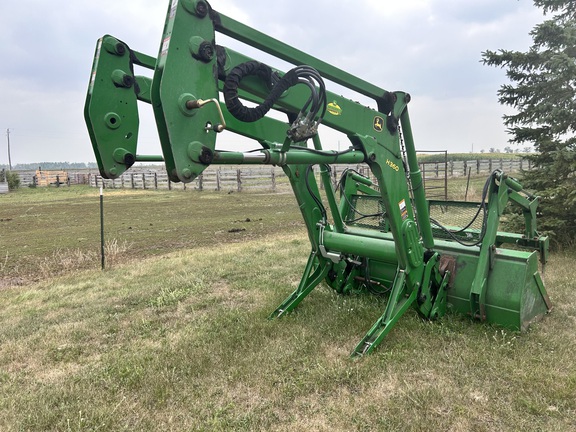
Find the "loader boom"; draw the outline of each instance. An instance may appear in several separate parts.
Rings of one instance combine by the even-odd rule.
[[[419,168],[408,110],[410,94],[384,90],[217,12],[205,0],[171,0],[157,57],[141,54],[109,34],[98,41],[85,108],[85,118],[102,177],[115,179],[138,161],[164,161],[170,181],[190,182],[212,164],[267,164],[281,166],[290,182],[308,231],[311,250],[299,287],[270,315],[277,318],[291,311],[323,281],[339,292],[373,291],[389,294],[384,312],[352,352],[360,356],[373,350],[411,306],[427,319],[439,318],[451,307],[481,319],[520,329],[549,310],[550,306],[538,272],[535,251],[507,251],[498,247],[518,237],[497,231],[499,219],[508,199],[524,207],[528,229],[516,244],[538,250],[545,256],[547,241],[537,235],[535,221],[536,197],[520,195],[522,187],[503,173],[493,173],[482,204],[484,223],[476,244],[468,245],[457,239],[473,232],[468,227],[453,234],[456,239],[437,239],[435,232],[444,225],[432,222]],[[144,156],[137,154],[138,101],[152,104],[163,156]],[[235,39],[295,66],[283,72],[215,42],[219,33]],[[258,142],[259,150],[246,153],[217,150],[218,134],[225,129]],[[319,124],[345,134],[351,144],[343,151],[324,151],[318,130]],[[338,189],[333,187],[329,171],[332,164],[368,165],[376,183],[350,169],[343,176]],[[365,106],[327,90],[327,80],[372,99],[372,107]],[[362,227],[355,216],[361,205],[374,205],[377,210],[368,217],[379,221],[376,227]],[[153,70],[153,78],[134,75],[134,65]],[[313,166],[320,166],[323,200]],[[282,116],[269,116],[271,110]]]

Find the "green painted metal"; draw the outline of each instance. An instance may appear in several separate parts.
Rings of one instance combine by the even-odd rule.
[[[443,226],[430,218],[430,204],[425,197],[408,110],[411,96],[404,92],[389,92],[218,13],[205,0],[170,0],[157,58],[131,50],[127,45],[108,35],[98,42],[85,108],[85,119],[102,176],[114,179],[137,161],[164,161],[170,180],[190,182],[211,164],[268,164],[281,166],[290,182],[308,232],[311,250],[300,284],[270,316],[279,318],[292,310],[322,282],[342,294],[369,292],[389,295],[386,308],[351,353],[362,356],[376,348],[409,308],[414,308],[423,318],[436,319],[451,310],[520,331],[552,308],[538,269],[538,253],[542,264],[547,261],[548,239],[537,234],[536,221],[538,198],[524,192],[519,182],[498,170],[489,177],[482,202],[474,205],[484,214],[482,228]],[[152,104],[163,155],[136,155],[138,124],[138,101]],[[216,43],[220,33],[297,66],[286,72],[266,66],[245,55]],[[248,153],[219,151],[216,146],[218,135],[224,129],[254,140],[262,149]],[[527,225],[523,235],[498,231],[500,218],[509,201],[521,208]],[[338,152],[324,150],[315,128],[320,120],[324,126],[346,134],[350,147]],[[326,79],[372,99],[372,106],[365,106],[325,89]],[[362,165],[369,169],[376,182],[353,170],[346,171],[335,188],[329,170],[333,164]],[[135,64],[155,71],[152,79],[133,74]],[[529,251],[504,249],[510,242]],[[245,108],[242,101],[252,102],[257,108]],[[323,187],[317,185],[315,167]],[[268,116],[269,109],[280,115]],[[472,237],[475,244],[465,244]]]
[[[327,275],[330,269],[329,262],[317,263],[318,258],[317,253],[313,251],[310,255],[308,259],[304,274],[297,289],[273,311],[269,318],[278,318],[291,311],[316,287],[318,286]]]
[[[294,149],[288,152],[284,152],[274,149],[266,149],[259,152],[246,153],[236,152],[215,152],[214,157],[214,163],[223,164],[259,164],[276,165],[309,164],[329,164],[333,163],[348,164],[355,164],[362,163],[364,159],[363,153],[359,151],[354,151],[344,154],[339,154],[328,152],[325,154],[316,154],[301,150]]]
[[[406,274],[404,270],[399,270],[393,283],[388,303],[384,313],[375,323],[353,350],[352,355],[357,356],[364,355],[369,353],[378,346],[385,336],[391,331],[393,327],[400,318],[414,303],[417,297],[417,290],[409,290],[406,281]]]
[[[136,162],[164,162],[164,159],[162,155],[136,155]]]
[[[376,100],[383,97],[386,91],[351,74],[347,73],[336,67],[298,50],[291,46],[230,18],[222,14],[218,14],[216,22],[216,27],[219,32],[259,49],[273,56],[281,59],[292,64],[306,64],[311,66],[318,70],[325,78],[330,80]]]
[[[483,282],[484,288],[483,302],[484,318],[486,322],[497,324],[513,330],[526,330],[530,323],[547,313],[551,308],[551,304],[540,277],[537,252],[531,252],[501,249],[497,248],[494,253],[494,258],[489,273]],[[447,302],[449,309],[465,314],[470,314],[470,282],[474,280],[482,257],[477,250],[459,247],[444,241],[437,241],[438,250],[446,257],[454,259],[456,271],[447,291]]]
[[[93,147],[101,174],[106,178],[117,178],[135,163],[139,124],[139,119],[136,100],[150,101],[149,89],[151,82],[149,78],[134,75],[134,64],[149,69],[154,69],[156,59],[147,55],[130,49],[127,44],[107,34],[98,40],[92,70],[91,78],[86,100],[84,114]]]
[[[424,185],[422,176],[417,159],[416,152],[411,125],[407,109],[405,109],[400,117],[406,148],[406,152],[412,187],[414,198],[419,204],[420,209],[426,207],[426,199]],[[418,212],[417,217],[418,224],[422,235],[423,246],[429,249],[434,248],[434,243],[429,216],[426,212]]]
[[[84,113],[92,143],[101,174],[106,178],[116,178],[133,165],[136,151],[139,123],[137,104],[137,93],[134,88],[133,65],[130,58],[130,51],[126,44],[111,36],[107,35],[98,40],[92,71],[90,83],[86,100]]]
[[[181,1],[172,0],[169,6],[151,89],[151,98],[167,170],[171,180],[187,182],[194,180],[210,162],[215,145],[217,129],[214,128],[221,123],[219,111],[217,78],[213,75],[216,64],[216,54],[212,42],[214,38],[214,25],[206,13],[205,2]],[[192,108],[186,103],[200,100],[208,101],[213,99],[217,102],[202,107]]]
[[[398,261],[396,248],[394,242],[366,236],[365,237],[354,234],[341,234],[336,232],[326,231],[323,237],[323,244],[330,250],[348,254],[361,256],[381,262],[391,264],[396,268]]]

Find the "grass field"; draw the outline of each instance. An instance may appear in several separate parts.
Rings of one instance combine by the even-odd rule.
[[[384,300],[369,296],[339,296],[323,286],[315,290],[291,316],[271,322],[265,318],[297,285],[310,248],[293,196],[194,192],[105,191],[107,270],[100,272],[98,191],[89,188],[25,189],[0,198],[0,431],[268,430],[342,430],[563,431],[576,430],[576,307],[570,299],[576,285],[572,272],[576,253],[569,251],[552,255],[544,277],[555,310],[523,335],[449,314],[437,323],[425,322],[409,311],[373,355],[351,361],[347,355],[384,308]]]
[[[292,193],[274,195],[243,193],[208,193],[193,191],[152,191],[115,189],[104,191],[104,210],[106,253],[109,266],[130,259],[162,254],[183,249],[238,242],[302,228],[303,224]],[[46,188],[22,189],[15,193],[0,197],[0,226],[3,246],[0,250],[0,277],[4,279],[4,285],[66,273],[72,269],[91,268],[99,264],[100,231],[99,190],[80,186],[55,190]]]

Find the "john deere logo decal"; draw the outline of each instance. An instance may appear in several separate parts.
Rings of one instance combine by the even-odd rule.
[[[373,126],[375,131],[380,132],[383,130],[384,124],[384,120],[382,117],[376,116],[374,119],[374,121]]]
[[[336,101],[334,101],[327,105],[327,111],[331,114],[335,116],[339,116],[342,114],[342,110],[340,106],[338,105]]]

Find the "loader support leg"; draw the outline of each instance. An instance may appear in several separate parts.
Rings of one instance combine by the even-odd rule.
[[[406,275],[404,270],[399,270],[396,275],[390,297],[384,313],[376,322],[359,343],[351,354],[352,357],[359,356],[370,353],[373,349],[377,347],[382,340],[390,331],[398,320],[414,302],[417,297],[417,290],[413,290],[410,295],[406,298]]]
[[[323,260],[316,262],[317,253],[316,251],[312,251],[309,257],[304,273],[297,289],[269,316],[269,319],[280,317],[294,309],[328,274],[330,267],[330,263]],[[317,263],[317,267],[314,269],[315,262]]]

